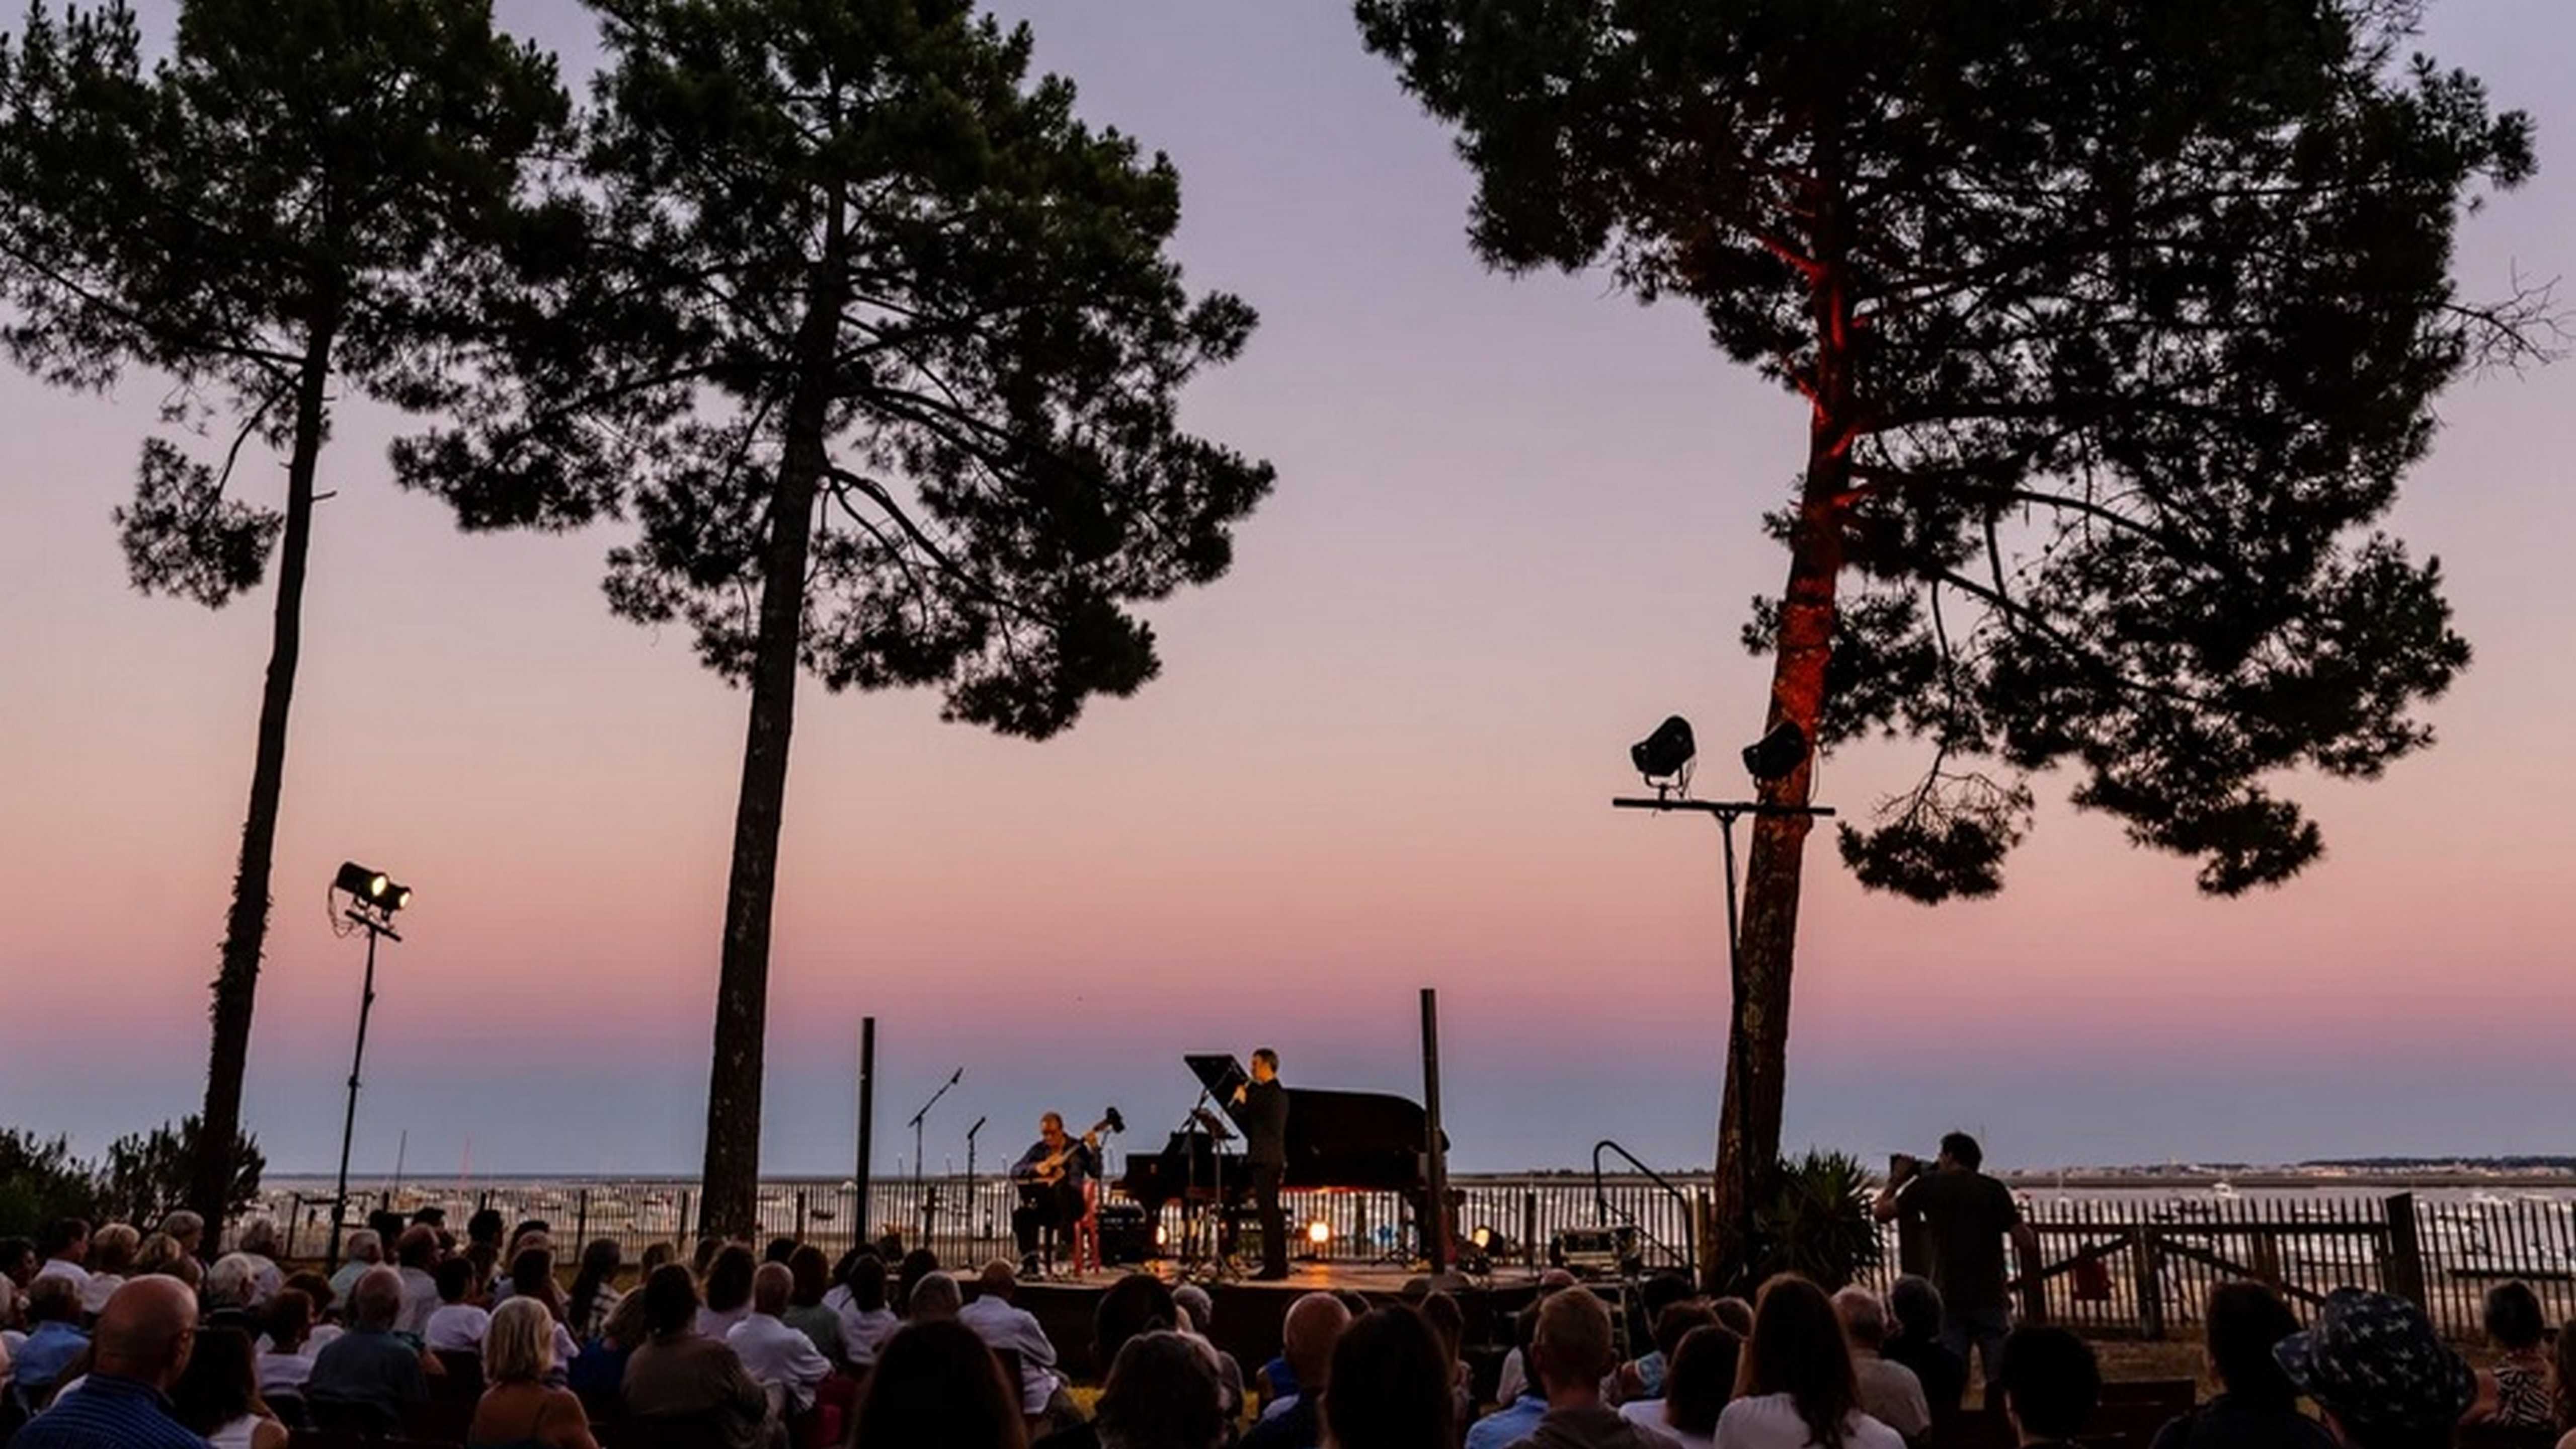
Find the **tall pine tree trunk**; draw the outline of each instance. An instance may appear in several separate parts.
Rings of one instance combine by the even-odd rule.
[[[307,568],[317,467],[326,424],[329,357],[337,322],[327,314],[311,331],[298,380],[293,442],[288,471],[288,497],[279,555],[271,647],[258,721],[253,778],[211,1012],[212,1036],[203,1122],[191,1171],[189,1203],[207,1221],[209,1250],[220,1241],[236,1170],[234,1159],[256,988],[270,907],[274,841],[281,801],[290,709],[300,653],[300,613]]]
[[[1793,965],[1804,846],[1813,824],[1804,816],[1756,816],[1747,866],[1718,1142],[1711,1277],[1736,1280],[1746,1271],[1756,1212],[1772,1191],[1780,1155]],[[1763,733],[1785,722],[1796,725],[1811,746],[1817,739],[1836,615],[1836,588],[1843,561],[1842,527],[1850,479],[1849,450],[1860,418],[1853,369],[1856,338],[1840,239],[1840,200],[1827,156],[1809,192],[1813,308],[1818,357],[1812,388],[1810,447],[1791,544],[1791,563],[1773,646],[1774,670]],[[1757,786],[1756,799],[1770,805],[1805,806],[1811,801],[1813,748],[1789,775]]]
[[[798,340],[798,376],[785,417],[780,466],[770,514],[750,690],[751,702],[734,837],[716,1009],[704,1156],[701,1231],[710,1236],[749,1237],[756,1231],[768,968],[778,851],[792,731],[813,516],[828,458],[825,442],[832,396],[832,373],[846,288],[841,218],[836,205],[828,224],[823,260],[817,266]]]

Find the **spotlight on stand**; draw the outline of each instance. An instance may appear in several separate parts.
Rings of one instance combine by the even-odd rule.
[[[1322,1219],[1316,1219],[1306,1225],[1304,1233],[1308,1246],[1308,1257],[1321,1257],[1330,1242],[1333,1233],[1330,1224]]]
[[[1689,774],[1697,751],[1691,726],[1683,716],[1674,715],[1669,717],[1646,738],[1631,747],[1630,756],[1633,765],[1660,797],[1669,792],[1687,793]]]
[[[1766,784],[1785,779],[1803,763],[1808,753],[1808,741],[1798,726],[1792,721],[1783,721],[1759,740],[1742,751],[1742,759],[1747,772],[1756,783]]]
[[[377,946],[380,939],[402,940],[392,924],[393,916],[407,905],[413,892],[384,873],[353,862],[344,862],[335,874],[330,893],[348,898],[331,917],[334,931],[342,936],[363,929],[368,941],[352,1068],[348,1081],[342,1146],[335,1188],[332,1228],[326,1259],[326,1271],[337,1267],[348,1198],[347,1180],[368,1024],[373,1001]]]
[[[384,873],[352,862],[343,862],[334,881],[334,889],[351,896],[353,904],[370,908],[387,916],[406,907],[412,895],[411,888],[397,883]]]

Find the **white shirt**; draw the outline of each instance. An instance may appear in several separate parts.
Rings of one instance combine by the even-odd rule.
[[[1854,1349],[1853,1356],[1859,1403],[1863,1410],[1906,1437],[1925,1434],[1931,1426],[1931,1415],[1919,1377],[1907,1366],[1886,1360],[1873,1351]]]
[[[255,1431],[262,1421],[255,1415],[244,1415],[223,1426],[207,1437],[214,1449],[252,1449]]]
[[[840,1320],[845,1351],[854,1366],[871,1366],[884,1342],[902,1324],[899,1317],[890,1307],[864,1311],[856,1307],[853,1295],[847,1286],[838,1286],[826,1293],[823,1303],[837,1314]]]
[[[1054,1347],[1033,1315],[1000,1298],[987,1294],[961,1307],[957,1320],[971,1328],[992,1348],[1017,1351],[1021,1362],[1024,1414],[1041,1415],[1058,1385],[1052,1370],[1056,1360]]]
[[[258,1254],[245,1254],[253,1268],[254,1307],[266,1305],[283,1286],[284,1276],[277,1264],[268,1257]]]
[[[80,1265],[63,1259],[47,1259],[30,1281],[30,1285],[49,1277],[59,1277],[66,1278],[85,1289],[92,1276]]]
[[[402,1267],[398,1269],[403,1287],[400,1312],[393,1326],[393,1332],[409,1334],[415,1338],[424,1336],[429,1318],[442,1305],[435,1279],[429,1272],[413,1267]]]
[[[263,1395],[288,1394],[299,1396],[303,1393],[313,1368],[313,1358],[304,1352],[284,1353],[265,1351],[259,1354],[256,1361],[257,1382]]]
[[[749,1304],[721,1311],[703,1307],[699,1310],[695,1325],[698,1336],[724,1341],[735,1326],[746,1319],[750,1313]]]
[[[1621,1405],[1619,1411],[1622,1417],[1659,1437],[1662,1441],[1681,1446],[1685,1449],[1713,1449],[1716,1440],[1711,1436],[1686,1434],[1666,1421],[1666,1401],[1659,1398],[1634,1400]]]
[[[480,1349],[491,1322],[491,1312],[481,1307],[465,1303],[441,1304],[428,1318],[424,1335],[425,1346],[434,1351],[476,1351]]]
[[[89,1273],[82,1290],[83,1311],[93,1317],[102,1312],[108,1300],[126,1281],[123,1275],[103,1273]]]
[[[754,1312],[732,1328],[725,1339],[752,1378],[764,1387],[783,1390],[793,1408],[800,1413],[812,1406],[815,1387],[831,1372],[831,1365],[806,1334],[775,1316]]]
[[[1776,1393],[1736,1399],[1722,1411],[1713,1443],[1720,1449],[1810,1449],[1815,1442],[1788,1393]],[[1882,1422],[1855,1410],[1846,1420],[1845,1444],[1852,1449],[1905,1449],[1903,1438]]]

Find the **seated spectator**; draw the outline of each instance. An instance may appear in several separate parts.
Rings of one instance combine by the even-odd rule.
[[[306,1271],[290,1274],[281,1293],[291,1289],[304,1293],[312,1306],[308,1315],[310,1327],[303,1351],[308,1358],[312,1356],[342,1331],[335,1323],[328,1321],[335,1304],[327,1279],[315,1272]]]
[[[695,1284],[687,1269],[675,1263],[658,1268],[641,1289],[647,1340],[629,1356],[622,1383],[622,1399],[630,1417],[702,1425],[730,1449],[757,1449],[763,1439],[769,1400],[728,1344],[695,1332],[702,1311]]]
[[[1231,1354],[1215,1346],[1211,1334],[1214,1311],[1213,1300],[1206,1289],[1196,1284],[1183,1284],[1172,1291],[1174,1306],[1186,1317],[1186,1322],[1176,1322],[1174,1327],[1208,1345],[1217,1365],[1225,1412],[1230,1423],[1240,1418],[1246,1389],[1239,1361]]]
[[[573,1283],[565,1298],[563,1321],[573,1338],[585,1346],[598,1339],[622,1297],[612,1284],[622,1264],[622,1251],[616,1239],[596,1238],[584,1247]]]
[[[1334,1349],[1351,1319],[1347,1309],[1333,1294],[1312,1291],[1297,1298],[1286,1311],[1282,1331],[1283,1356],[1297,1392],[1275,1399],[1260,1421],[1240,1440],[1244,1449],[1310,1449],[1322,1440],[1322,1399],[1329,1387]]]
[[[502,1247],[507,1220],[500,1210],[486,1206],[469,1215],[466,1226],[467,1243],[469,1247],[478,1244],[489,1245],[497,1259]]]
[[[901,1256],[896,1277],[895,1303],[906,1316],[910,1316],[914,1290],[923,1279],[940,1270],[940,1263],[935,1253],[926,1248],[918,1248]]]
[[[17,1329],[22,1323],[24,1292],[34,1276],[39,1261],[32,1240],[22,1237],[0,1237],[0,1330]]]
[[[2006,1414],[2023,1449],[2033,1446],[2071,1446],[2084,1429],[2099,1402],[2101,1385],[2098,1365],[2090,1347],[2066,1329],[2026,1324],[2007,1335],[1999,1363],[1999,1387]]]
[[[265,1319],[266,1346],[257,1350],[255,1361],[256,1382],[262,1395],[290,1394],[301,1396],[312,1372],[314,1348],[311,1344],[314,1302],[305,1290],[291,1286],[282,1289],[271,1302]]]
[[[412,1339],[396,1335],[395,1326],[404,1311],[405,1283],[397,1271],[379,1266],[362,1276],[352,1288],[347,1329],[318,1352],[306,1385],[306,1401],[318,1412],[329,1408],[387,1429],[396,1425],[410,1406],[428,1400],[428,1386],[421,1353]]]
[[[170,1393],[173,1417],[191,1431],[205,1436],[216,1449],[284,1449],[289,1436],[286,1427],[268,1410],[259,1393],[250,1337],[236,1327],[201,1327],[188,1362]]]
[[[348,1257],[330,1277],[330,1284],[335,1300],[345,1302],[357,1279],[370,1268],[382,1263],[384,1255],[383,1240],[373,1229],[360,1229],[349,1236],[346,1248]]]
[[[792,1271],[780,1263],[764,1263],[755,1271],[751,1311],[727,1334],[727,1341],[755,1381],[781,1395],[788,1411],[800,1415],[812,1409],[816,1387],[832,1372],[832,1365],[807,1335],[782,1320],[795,1284]]]
[[[907,1322],[954,1321],[959,1317],[963,1301],[962,1289],[954,1276],[944,1272],[933,1271],[914,1285],[907,1303]]]
[[[157,1231],[172,1238],[186,1258],[198,1263],[201,1273],[203,1266],[201,1252],[203,1248],[204,1218],[192,1210],[181,1209],[165,1214],[157,1226]]]
[[[473,1264],[461,1255],[440,1260],[433,1274],[440,1297],[440,1306],[429,1316],[424,1333],[425,1346],[434,1352],[480,1352],[491,1321],[491,1312],[477,1301]]]
[[[1843,1325],[1852,1356],[1861,1409],[1910,1440],[1925,1434],[1932,1424],[1929,1406],[1920,1379],[1908,1368],[1881,1356],[1889,1335],[1886,1312],[1877,1294],[1854,1284],[1835,1293],[1832,1302]]]
[[[871,1253],[861,1252],[850,1259],[841,1284],[827,1291],[822,1302],[839,1318],[839,1335],[848,1365],[856,1371],[870,1367],[882,1343],[901,1324],[901,1316],[889,1305],[887,1272],[883,1260]]]
[[[280,1232],[274,1220],[265,1216],[254,1216],[244,1222],[236,1238],[235,1252],[250,1259],[254,1272],[254,1291],[250,1306],[260,1310],[283,1284],[284,1275],[276,1260],[283,1252]]]
[[[1326,1442],[1336,1449],[1445,1449],[1458,1443],[1449,1352],[1421,1314],[1407,1307],[1374,1309],[1352,1321],[1338,1337],[1330,1361],[1321,1406]]]
[[[1457,1298],[1448,1292],[1435,1290],[1426,1294],[1419,1306],[1420,1312],[1441,1343],[1446,1371],[1452,1394],[1452,1421],[1462,1429],[1473,1419],[1475,1407],[1468,1367],[1464,1361],[1465,1316]]]
[[[1679,1301],[1665,1307],[1654,1322],[1655,1354],[1668,1369],[1673,1355],[1687,1335],[1702,1327],[1719,1327],[1713,1308],[1696,1301]],[[1666,1405],[1662,1394],[1652,1397],[1630,1399],[1620,1405],[1623,1417],[1651,1428],[1661,1428],[1666,1420]],[[1727,1384],[1731,1390],[1731,1373]]]
[[[602,1327],[600,1335],[585,1345],[569,1367],[567,1385],[589,1403],[613,1402],[620,1390],[626,1365],[633,1351],[650,1337],[644,1314],[644,1298],[640,1288],[623,1296]]]
[[[1545,1392],[1545,1409],[1520,1443],[1528,1449],[1659,1449],[1659,1440],[1603,1401],[1602,1383],[1618,1366],[1613,1323],[1606,1305],[1590,1291],[1561,1291],[1540,1304],[1528,1357],[1533,1374]]]
[[[48,1223],[35,1240],[41,1263],[35,1275],[38,1280],[50,1277],[66,1278],[84,1289],[88,1276],[85,1264],[88,1252],[91,1227],[86,1221],[75,1218],[64,1218]]]
[[[165,1233],[156,1231],[140,1240],[129,1272],[131,1276],[153,1275],[180,1276],[176,1266],[184,1262],[193,1268],[195,1262],[180,1246],[176,1239]]]
[[[236,1253],[218,1258],[207,1270],[199,1292],[202,1315],[207,1323],[254,1331],[259,1324],[261,1304],[257,1297],[257,1265],[249,1256]]]
[[[748,1247],[728,1243],[720,1248],[704,1277],[704,1304],[697,1323],[698,1335],[720,1341],[751,1312],[751,1292],[757,1263]]]
[[[539,1232],[521,1239],[528,1244],[512,1260],[512,1280],[516,1287],[513,1298],[529,1298],[544,1307],[555,1326],[552,1335],[552,1353],[558,1367],[573,1363],[582,1349],[565,1325],[566,1311],[565,1297],[555,1274],[552,1252],[544,1235]]]
[[[1159,1330],[1131,1338],[1121,1349],[1108,1374],[1092,1422],[1102,1449],[1212,1449],[1222,1441],[1227,1427],[1213,1355],[1201,1342],[1174,1331]]]
[[[84,1315],[95,1317],[133,1269],[142,1237],[133,1226],[122,1223],[111,1223],[97,1230],[92,1236],[86,1265],[89,1276],[83,1292]]]
[[[2318,1404],[2330,1432],[2344,1449],[2448,1449],[2459,1420],[2476,1398],[2476,1376],[2465,1361],[2442,1342],[2418,1307],[2388,1295],[2345,1286],[2331,1293],[2309,1329],[2282,1339],[2273,1354],[2296,1388]]]
[[[794,1238],[782,1235],[771,1238],[765,1246],[760,1261],[765,1264],[787,1265],[799,1245]]]
[[[1648,1278],[1638,1291],[1642,1314],[1636,1324],[1658,1345],[1640,1358],[1619,1366],[1615,1398],[1619,1400],[1660,1397],[1666,1357],[1658,1327],[1661,1316],[1667,1309],[1693,1300],[1696,1295],[1690,1280],[1678,1274],[1660,1273]],[[1679,1332],[1672,1337],[1677,1344]]]
[[[666,1263],[677,1261],[676,1247],[668,1241],[656,1241],[648,1244],[639,1265],[639,1285],[643,1278],[648,1278],[655,1269]]]
[[[1017,1352],[1020,1361],[1024,1411],[1031,1419],[1046,1414],[1063,1385],[1055,1370],[1056,1352],[1035,1316],[1015,1304],[1017,1280],[1015,1267],[1007,1260],[994,1259],[986,1264],[979,1275],[977,1297],[960,1308],[955,1318],[976,1332],[992,1348]]]
[[[572,1392],[548,1383],[560,1367],[553,1358],[556,1325],[541,1303],[522,1295],[502,1304],[493,1314],[481,1344],[485,1385],[467,1434],[468,1446],[494,1446],[498,1449],[598,1449],[581,1402]]]
[[[82,1283],[66,1274],[39,1274],[27,1288],[25,1314],[30,1327],[27,1338],[12,1352],[14,1382],[33,1401],[38,1402],[67,1380],[66,1370],[91,1347],[91,1337],[83,1331]]]
[[[1756,1303],[1754,1333],[1742,1349],[1737,1398],[1722,1412],[1714,1439],[1721,1449],[1904,1449],[1900,1435],[1860,1409],[1850,1353],[1838,1315],[1822,1290],[1805,1278],[1785,1273],[1766,1282]]]
[[[403,1229],[394,1246],[400,1292],[398,1314],[392,1329],[418,1340],[424,1336],[428,1319],[440,1304],[433,1268],[443,1255],[438,1230],[422,1222]]]
[[[152,1275],[134,1277],[112,1297],[99,1317],[92,1365],[81,1385],[23,1427],[11,1441],[13,1449],[206,1449],[206,1440],[173,1419],[167,1394],[179,1381],[195,1347],[197,1310],[193,1294],[173,1277]]]
[[[1937,1410],[1959,1408],[1969,1379],[1966,1359],[1941,1342],[1940,1330],[1944,1315],[1942,1298],[1930,1280],[1915,1274],[1901,1277],[1891,1286],[1887,1304],[1895,1329],[1881,1349],[1882,1356],[1911,1370],[1921,1384],[1928,1407]]]
[[[1665,1397],[1622,1405],[1622,1415],[1685,1449],[1713,1449],[1718,1422],[1732,1396],[1738,1370],[1742,1341],[1729,1329],[1713,1321],[1687,1332],[1668,1354]]]
[[[2483,1324],[2487,1339],[2499,1356],[2493,1368],[2478,1371],[2479,1395],[2466,1420],[2510,1429],[2556,1429],[2557,1421],[2549,1358],[2542,1347],[2546,1327],[2538,1297],[2527,1284],[2513,1279],[2490,1288],[2483,1301]],[[95,1239],[92,1248],[93,1272],[99,1254]]]
[[[2553,1357],[2553,1402],[2557,1415],[2555,1427],[2561,1434],[2555,1449],[2576,1449],[2576,1319],[2560,1325],[2555,1337]]]
[[[1730,1295],[1713,1299],[1710,1305],[1720,1324],[1736,1334],[1739,1342],[1749,1341],[1754,1323],[1753,1303],[1744,1298]]]
[[[2334,1449],[2330,1434],[2297,1408],[2297,1391],[2274,1356],[2275,1346],[2298,1330],[2298,1320],[2276,1292],[2259,1282],[2239,1281],[2217,1285],[2206,1298],[2205,1360],[2221,1391],[2205,1404],[2164,1424],[2154,1437],[2152,1449]]]
[[[1180,1317],[1174,1291],[1159,1279],[1144,1273],[1129,1273],[1110,1286],[1095,1305],[1090,1362],[1101,1370],[1114,1365],[1128,1341],[1148,1333],[1176,1329]],[[1039,1441],[1039,1449],[1095,1449],[1100,1442],[1096,1423],[1082,1422],[1059,1429]]]
[[[1571,1272],[1562,1268],[1549,1268],[1539,1277],[1536,1300],[1514,1320],[1515,1344],[1506,1352],[1497,1386],[1497,1401],[1508,1406],[1523,1398],[1544,1398],[1528,1369],[1527,1352],[1540,1304],[1555,1293],[1574,1287],[1577,1281]]]
[[[846,1368],[849,1355],[842,1337],[839,1315],[823,1303],[829,1285],[828,1264],[820,1248],[808,1244],[797,1247],[785,1262],[792,1282],[785,1310],[778,1315],[784,1324],[802,1334],[835,1369]],[[754,1298],[757,1313],[760,1293],[756,1274]]]
[[[887,1339],[856,1406],[849,1449],[1024,1449],[1028,1441],[1020,1394],[1005,1378],[999,1361],[980,1336],[960,1323],[933,1320],[910,1322]]]

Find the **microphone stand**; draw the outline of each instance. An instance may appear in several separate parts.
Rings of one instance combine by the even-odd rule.
[[[962,1064],[952,1075],[913,1116],[908,1123],[915,1133],[914,1175],[916,1191],[921,1200],[923,1234],[922,1246],[929,1249],[934,1231],[936,1201],[924,1185],[925,1156],[923,1144],[924,1123],[928,1113],[962,1078]]]
[[[968,1215],[968,1232],[971,1239],[976,1233],[975,1208],[977,1201],[977,1137],[988,1118],[981,1115],[969,1129],[966,1135],[967,1153],[967,1166],[965,1186]]]

